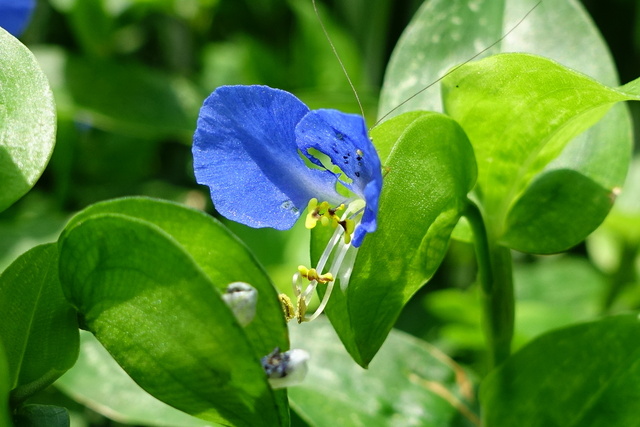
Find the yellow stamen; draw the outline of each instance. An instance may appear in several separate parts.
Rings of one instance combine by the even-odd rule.
[[[313,268],[309,269],[302,265],[298,266],[298,270],[301,276],[306,278],[311,281],[315,280],[320,283],[327,283],[332,281],[335,279],[331,273],[318,274],[317,270]]]
[[[353,220],[349,219],[345,219],[344,221],[340,221],[339,224],[343,227],[344,231],[344,242],[345,244],[349,244],[351,240],[351,236],[355,228],[355,223]]]
[[[314,228],[319,218],[317,210],[318,199],[312,197],[309,201],[307,208],[308,212],[305,221],[305,226],[308,230]]]
[[[305,298],[301,295],[297,297],[297,303],[296,318],[299,324],[303,322],[305,319],[306,312],[307,310],[307,306]]]
[[[341,204],[335,208],[331,208],[328,202],[325,201],[319,204],[317,198],[312,198],[309,202],[307,208],[308,212],[305,221],[305,227],[309,229],[313,229],[319,221],[322,226],[328,226],[329,224],[335,229],[339,224],[344,229],[345,235],[345,243],[348,244],[351,240],[351,235],[355,227],[355,223],[350,219],[342,220],[337,213],[345,209],[345,205]]]
[[[296,316],[294,313],[295,310],[290,298],[286,294],[282,293],[280,295],[279,293],[279,298],[284,315],[287,322],[294,318]]]

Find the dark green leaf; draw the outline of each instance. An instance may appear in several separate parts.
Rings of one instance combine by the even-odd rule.
[[[70,427],[70,421],[69,414],[66,408],[48,405],[42,405],[30,404],[20,408],[14,417],[14,422],[16,427]]]
[[[68,57],[66,65],[65,76],[69,91],[77,106],[90,114],[90,124],[106,129],[144,136],[160,137],[167,136],[181,136],[191,139],[202,98],[187,81],[176,78],[136,65]]]
[[[9,399],[9,395],[11,387],[10,384],[10,374],[4,347],[2,342],[0,339],[0,421],[1,425],[12,426],[10,414]]]
[[[31,189],[42,173],[51,155],[55,142],[55,130],[56,124],[54,100],[47,80],[30,51],[16,39],[0,27],[0,105],[0,180],[0,211],[4,210]]]
[[[246,256],[246,250],[227,236],[222,228],[197,212],[171,204],[142,199],[126,199],[97,207],[93,212],[86,211],[71,222],[61,241],[61,278],[68,297],[84,316],[88,327],[133,379],[154,396],[188,413],[213,422],[237,425],[254,425],[260,421],[274,426],[288,423],[286,409],[281,406],[282,395],[278,393],[276,401],[260,365],[256,347],[268,345],[259,339],[262,326],[251,334],[240,327],[219,294],[217,287],[229,283],[231,271],[240,276],[243,269],[255,272],[255,266],[238,264],[237,256]],[[134,217],[148,211],[149,216],[158,216],[161,226]],[[119,204],[124,214],[99,214],[100,210],[109,211]],[[184,242],[175,237],[188,232],[199,235]],[[200,223],[207,226],[203,229],[195,227],[194,215],[201,217]],[[283,343],[283,335],[275,334],[270,343]],[[210,262],[197,264],[207,254]],[[258,298],[270,300],[267,292]],[[163,226],[172,231],[172,236],[163,230]],[[282,316],[279,312],[279,322],[283,325]]]
[[[292,405],[298,413],[312,425],[319,427],[324,426],[410,426],[437,427],[463,425],[461,419],[477,420],[473,399],[473,384],[467,373],[437,349],[425,342],[393,329],[377,356],[367,370],[357,367],[346,353],[328,323],[322,319],[292,328],[292,342],[294,347],[306,349],[311,355],[307,377],[303,383],[289,390]]]
[[[80,355],[76,364],[56,382],[56,386],[77,401],[106,416],[121,423],[163,427],[209,427],[211,423],[188,415],[156,399],[146,392],[129,377],[91,333],[82,330],[80,334],[81,340]]]
[[[78,329],[75,312],[65,299],[58,278],[57,262],[58,260],[56,244],[46,244],[34,248],[21,256],[3,272],[0,278],[0,312],[6,320],[0,322],[0,337],[5,346],[9,368],[12,400],[19,402],[51,384],[75,363],[78,352]]]
[[[199,211],[174,203],[147,198],[134,197],[113,200],[92,205],[70,220],[67,230],[95,215],[108,214],[117,214],[148,222],[160,228],[178,242],[189,254],[208,277],[214,286],[222,293],[229,283],[239,281],[249,283],[257,289],[259,294],[258,307],[255,319],[244,330],[252,345],[258,358],[270,352],[277,346],[283,349],[288,348],[287,332],[275,289],[264,271],[246,247],[218,221]]]
[[[90,55],[99,56],[108,56],[112,47],[110,44],[114,29],[113,21],[106,11],[104,0],[83,0],[81,1],[75,1],[71,11],[68,15],[77,39],[82,46]]]
[[[360,365],[367,366],[382,344],[406,302],[434,273],[445,254],[451,232],[466,205],[466,195],[473,185],[475,178],[475,167],[472,150],[464,133],[455,122],[443,115],[425,113],[420,115],[401,116],[385,123],[372,131],[372,137],[389,155],[384,162],[389,171],[385,178],[378,216],[378,231],[367,236],[359,252],[346,292],[336,286],[327,309],[327,313],[348,351]],[[401,134],[396,122],[405,125],[411,123]],[[315,259],[319,254],[317,241],[313,246]]]
[[[633,426],[638,424],[637,403],[640,399],[640,349],[637,344],[640,337],[640,323],[636,314],[608,318],[551,332],[535,340],[515,354],[487,377],[482,385],[480,395],[484,410],[482,424],[496,427],[517,425],[522,427],[537,426]]]
[[[522,197],[515,202],[508,214],[505,234],[502,239],[510,246],[524,252],[550,253],[565,249],[584,239],[586,235],[597,228],[608,213],[615,198],[611,189],[606,189],[588,177],[574,170],[568,169],[558,169],[542,174],[533,180]]]

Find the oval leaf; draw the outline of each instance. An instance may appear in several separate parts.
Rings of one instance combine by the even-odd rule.
[[[47,244],[35,247],[15,260],[0,276],[0,312],[7,321],[0,322],[0,339],[4,344],[9,366],[10,382],[12,391],[11,398],[14,403],[20,402],[51,384],[75,363],[78,353],[78,327],[75,312],[64,297],[58,277],[58,257],[56,244]]]
[[[4,29],[0,28],[0,101],[0,187],[0,211],[4,210],[31,189],[42,173],[50,158],[55,142],[56,115],[53,97],[47,80],[30,51]]]
[[[618,85],[614,62],[604,40],[581,4],[572,0],[560,0],[537,3],[531,0],[500,0],[470,3],[465,0],[432,0],[425,3],[405,31],[394,51],[386,73],[380,103],[379,114],[383,115],[434,82],[448,71],[480,52],[482,57],[497,52],[527,52],[546,56],[609,85]],[[573,140],[559,156],[546,167],[550,170],[559,169],[575,169],[608,191],[623,182],[632,145],[630,117],[624,105],[616,105],[602,121]],[[442,110],[439,84],[420,93],[390,115],[417,109]],[[544,227],[564,212],[580,212],[588,209],[594,197],[585,194],[585,201],[576,206],[557,198],[555,205],[548,205],[548,221],[540,221],[535,230],[544,235]],[[454,233],[455,238],[471,241],[471,233],[465,221],[461,221]],[[574,239],[555,242],[553,250],[559,250],[576,243]],[[534,192],[526,203],[533,205],[539,201],[540,195]],[[609,197],[603,196],[596,201],[599,206],[607,206]],[[548,241],[536,251],[547,252],[552,250]],[[603,217],[593,218],[587,229],[602,221]],[[481,50],[499,42],[485,52]]]
[[[270,425],[284,425],[289,420],[283,420],[260,363],[242,329],[208,277],[187,252],[169,235],[153,224],[124,216],[104,214],[91,216],[66,232],[60,245],[60,275],[66,295],[84,317],[85,323],[131,377],[154,396],[179,409],[203,419],[228,425],[249,426],[264,422]]]
[[[402,115],[387,122],[372,131],[372,137],[389,155],[384,163],[389,171],[385,178],[380,202],[377,232],[368,235],[358,253],[351,279],[345,293],[336,285],[326,311],[348,351],[360,365],[366,366],[379,349],[407,301],[435,272],[446,252],[451,232],[466,206],[466,196],[475,182],[475,166],[472,149],[463,131],[454,121],[443,115],[432,113],[410,114],[406,117]],[[314,258],[319,254],[318,245],[314,244]]]
[[[524,426],[613,426],[636,425],[638,420],[637,405],[632,403],[640,400],[640,350],[637,345],[640,335],[640,322],[636,314],[608,318],[551,332],[535,340],[520,350],[487,377],[482,384],[480,396],[483,406],[483,425],[497,426]]]
[[[587,179],[574,178],[579,175],[548,170],[546,179],[538,182],[539,187],[527,195],[522,207],[513,205],[532,182],[533,178],[557,157],[571,139],[601,119],[613,104],[620,101],[639,98],[634,95],[606,87],[586,76],[568,69],[549,59],[523,54],[502,54],[462,66],[442,81],[446,109],[464,128],[472,142],[478,163],[478,184],[489,232],[501,239],[511,247],[532,252],[551,252],[565,249],[586,237],[604,217],[612,202],[611,188],[599,190],[599,185]],[[567,221],[585,226],[580,230],[568,230],[553,235],[549,233],[549,211],[559,203],[549,206],[540,203],[540,199],[553,203],[549,190],[559,191],[560,206],[577,204],[582,208],[581,200],[588,197],[597,198],[596,209],[583,209],[582,215],[600,213],[596,223],[588,218],[581,221],[561,215],[564,211],[553,210],[551,217],[564,221],[558,227],[562,228]],[[506,226],[526,223],[532,215],[540,215],[536,223],[529,223],[522,227],[511,230]],[[576,185],[563,191],[560,184],[569,179]],[[552,240],[538,243],[541,232]],[[565,197],[568,191],[578,192],[571,198]],[[606,141],[591,141],[603,146]],[[528,244],[524,247],[518,246],[519,241]],[[538,224],[542,226],[531,231],[532,227]],[[581,208],[572,211],[580,214]],[[609,165],[600,164],[601,169]],[[513,216],[520,214],[528,218]]]
[[[57,387],[75,400],[87,406],[93,410],[121,423],[134,424],[141,424],[146,426],[169,427],[210,427],[212,423],[190,416],[156,399],[145,391],[130,378],[91,333],[81,330],[80,337],[80,353],[77,363],[55,383]]]
[[[223,292],[231,282],[244,282],[250,284],[258,290],[258,303],[255,318],[244,330],[255,351],[255,356],[259,358],[271,352],[276,346],[282,349],[288,348],[288,340],[287,331],[276,290],[263,269],[242,242],[238,239],[218,221],[202,212],[171,202],[141,197],[128,197],[94,204],[78,214],[69,221],[66,230],[70,230],[76,225],[93,216],[105,214],[116,214],[148,222],[160,228],[178,242],[189,254],[219,291]],[[284,405],[286,405],[286,396],[282,396]]]
[[[384,115],[411,97],[413,98],[392,112],[391,117],[407,111],[420,110],[443,111],[439,85],[434,83],[454,67],[470,59],[480,52],[485,56],[501,52],[528,52],[548,57],[610,85],[617,85],[615,65],[604,40],[581,4],[572,0],[559,0],[538,3],[534,0],[496,0],[471,3],[467,0],[431,0],[425,2],[404,31],[394,50],[386,71],[379,106],[379,116]],[[494,46],[482,53],[481,51],[497,42]],[[628,119],[625,128],[630,129]],[[433,85],[430,89],[424,90],[428,85]],[[500,40],[508,32],[508,36]]]

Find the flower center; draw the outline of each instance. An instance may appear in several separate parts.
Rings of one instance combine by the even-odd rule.
[[[312,229],[320,222],[322,226],[326,226],[331,225],[334,229],[339,225],[343,228],[344,233],[345,245],[350,243],[352,234],[355,228],[355,223],[353,219],[347,218],[342,218],[336,213],[345,210],[345,205],[344,203],[332,209],[327,200],[319,204],[317,198],[312,198],[309,202],[307,207],[308,211],[305,221],[305,228]]]
[[[321,314],[327,304],[335,283],[339,279],[340,285],[343,290],[347,287],[358,248],[350,244],[352,234],[364,208],[364,201],[359,199],[353,201],[346,206],[342,204],[333,209],[327,201],[318,204],[318,199],[310,199],[305,225],[310,229],[315,227],[319,223],[324,226],[332,225],[334,232],[321,256],[315,268],[308,268],[301,265],[293,276],[292,285],[296,301],[295,309],[290,298],[285,294],[280,294],[280,301],[287,321],[296,318],[299,323],[313,320]],[[306,316],[307,308],[310,302],[314,291],[319,284],[327,286],[321,303],[316,310],[310,317]],[[304,287],[305,280],[309,281],[308,285]],[[328,270],[324,269],[329,264]],[[340,238],[344,235],[344,241]],[[342,213],[341,217],[338,212]]]

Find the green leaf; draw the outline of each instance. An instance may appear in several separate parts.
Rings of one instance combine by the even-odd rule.
[[[0,278],[0,310],[6,320],[0,323],[0,337],[4,345],[9,367],[12,402],[20,402],[51,384],[75,363],[78,352],[78,328],[75,312],[65,299],[58,278],[57,262],[58,260],[56,244],[46,244],[35,247],[21,256],[4,271]]]
[[[123,199],[94,206],[73,219],[61,239],[60,260],[60,276],[67,296],[83,316],[87,326],[135,381],[157,398],[183,411],[206,420],[229,425],[253,425],[262,422],[272,425],[289,424],[284,392],[274,393],[269,387],[258,358],[277,345],[287,349],[286,328],[273,290],[271,299],[267,290],[268,280],[243,247],[216,222],[199,212],[169,203],[143,199]],[[247,329],[242,329],[220,296],[219,289],[242,277],[259,289],[258,315]],[[272,335],[264,336],[267,327],[271,328]],[[103,213],[116,210],[122,213]]]
[[[85,0],[83,1],[75,1],[71,11],[67,14],[76,39],[86,52],[94,56],[103,57],[108,56],[113,48],[111,45],[113,35],[115,28],[113,18],[107,14],[105,1],[101,0]]]
[[[524,54],[501,54],[462,66],[443,80],[443,95],[447,112],[460,123],[472,142],[478,163],[478,193],[482,201],[485,219],[489,232],[508,246],[524,251],[547,253],[566,249],[586,237],[604,218],[613,201],[612,187],[606,187],[581,173],[581,157],[575,156],[572,161],[566,160],[562,169],[547,169],[543,175],[535,177],[558,156],[571,139],[600,120],[615,102],[640,98],[636,95],[609,88],[585,76],[548,59]],[[596,169],[611,168],[605,159],[596,163]],[[593,144],[604,145],[605,141],[594,141]],[[566,217],[566,211],[577,216]]]
[[[640,398],[640,350],[637,344],[640,337],[640,323],[636,314],[608,318],[551,332],[537,339],[516,353],[486,378],[481,387],[480,397],[483,404],[483,425],[499,427],[517,425],[525,427],[532,426],[614,426],[637,425],[637,403]]]
[[[10,414],[11,413],[9,403],[9,396],[11,388],[10,383],[11,382],[9,368],[2,340],[0,338],[0,421],[1,425],[5,425],[8,427],[12,426]]]
[[[81,330],[80,337],[80,355],[76,364],[56,382],[56,386],[75,400],[87,406],[93,410],[121,423],[163,427],[209,427],[211,423],[188,415],[156,399],[145,391],[128,376],[92,334]]]
[[[533,180],[523,196],[514,203],[507,217],[506,230],[503,240],[510,246],[524,252],[535,253],[553,253],[563,249],[567,249],[585,238],[587,234],[596,229],[607,215],[615,199],[614,190],[605,188],[585,175],[570,169],[561,169],[547,171]]]
[[[30,51],[15,38],[0,27],[0,123],[0,211],[4,210],[30,190],[43,172],[48,162],[54,147],[56,122],[54,100],[47,80]]]
[[[228,284],[237,281],[249,283],[258,290],[259,297],[256,317],[244,330],[255,351],[255,355],[259,358],[269,353],[277,346],[283,349],[288,348],[287,332],[276,290],[261,266],[257,262],[251,252],[230,232],[218,221],[200,211],[190,209],[176,203],[141,197],[129,197],[98,203],[88,207],[70,220],[66,230],[71,229],[90,217],[105,214],[116,214],[151,223],[170,235],[184,248],[208,277],[213,285],[221,292],[225,290]]]
[[[70,419],[69,414],[66,408],[49,405],[30,404],[24,406],[19,409],[14,417],[14,421],[18,427],[70,427]]]
[[[537,1],[525,0],[499,0],[472,4],[465,0],[431,0],[423,5],[403,34],[394,51],[385,76],[379,111],[382,116],[435,81],[495,42],[499,42],[480,56],[484,56],[498,52],[528,52],[548,57],[611,86],[618,84],[614,63],[604,40],[580,3],[570,0],[543,1],[532,10]],[[565,226],[571,226],[574,212],[582,212],[592,207],[592,213],[600,215],[584,221],[582,237],[603,219],[610,197],[603,193],[621,185],[624,179],[632,144],[630,119],[625,106],[619,105],[613,108],[602,121],[570,142],[563,152],[547,166],[547,170],[566,169],[575,170],[587,177],[586,184],[580,189],[585,201],[576,206],[574,200],[564,203],[559,199],[549,205],[536,226],[528,229],[538,233],[534,241],[547,234],[545,228],[561,217]],[[420,93],[391,114],[420,109],[442,110],[439,83]],[[529,247],[523,249],[539,252],[557,251],[577,243],[573,234],[553,242],[548,239],[535,248]],[[541,195],[536,191],[522,196],[522,210],[539,203]],[[454,237],[467,241],[472,240],[466,221],[461,221],[454,233]],[[525,241],[530,242],[531,234],[513,232],[510,239],[519,234],[518,245]],[[593,207],[594,194],[586,194],[593,188],[589,180],[601,187],[596,190],[597,202]],[[545,183],[550,186],[553,177],[548,177]],[[518,218],[512,218],[512,222],[523,222]],[[498,130],[504,129],[504,124],[500,123]],[[562,218],[563,212],[570,213]],[[476,141],[470,138],[475,147]]]
[[[497,42],[492,48],[482,53],[481,57],[501,52],[523,51],[548,57],[610,85],[617,85],[615,65],[604,40],[581,4],[571,0],[559,0],[538,3],[534,0],[497,0],[472,4],[467,0],[432,0],[424,2],[404,31],[394,50],[386,71],[379,107],[379,116],[384,115],[410,97],[416,96],[393,112],[391,116],[407,111],[420,110],[443,111],[439,85],[433,83],[452,69]],[[623,125],[627,131],[631,128],[627,118]],[[500,37],[513,29],[501,42]],[[420,91],[433,84],[431,88],[415,95]]]
[[[367,236],[358,253],[353,272],[345,293],[336,285],[326,311],[347,349],[357,363],[366,367],[380,347],[407,301],[435,272],[447,250],[450,234],[466,205],[468,191],[472,188],[475,178],[475,167],[472,150],[464,133],[454,121],[440,114],[424,113],[419,115],[400,116],[383,124],[372,131],[372,137],[389,155],[383,162],[389,171],[385,178],[379,208],[377,231]],[[312,258],[318,259],[320,247],[317,238],[313,248]],[[398,123],[404,126],[410,123],[403,131]]]
[[[394,329],[367,371],[354,365],[352,360],[344,351],[330,325],[321,318],[309,323],[291,328],[293,347],[306,349],[311,355],[307,377],[303,383],[288,390],[292,405],[300,416],[314,426],[412,426],[437,427],[457,425],[465,425],[460,421],[465,418],[475,420],[473,396],[473,384],[467,373],[437,349],[425,342]]]

